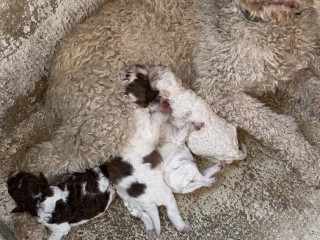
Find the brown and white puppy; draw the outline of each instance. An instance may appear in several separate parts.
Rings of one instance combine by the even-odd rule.
[[[10,174],[7,181],[9,195],[13,198],[17,206],[11,212],[27,212],[37,217],[38,222],[49,228],[52,232],[48,239],[51,240],[56,240],[60,239],[68,233],[72,226],[76,226],[99,216],[106,211],[114,196],[114,191],[107,177],[106,166],[103,165],[82,173],[75,173],[65,181],[56,186],[50,186],[47,180],[41,172],[39,176],[33,174],[21,171],[17,171]]]
[[[168,104],[155,101],[150,103],[147,108],[138,107],[135,112],[135,132],[132,138],[129,139],[129,142],[121,156],[106,163],[109,173],[109,179],[114,185],[118,194],[132,215],[140,218],[143,222],[150,238],[156,238],[160,233],[160,221],[158,209],[159,206],[165,206],[169,218],[178,231],[183,232],[190,232],[191,228],[185,223],[180,215],[173,193],[164,180],[161,165],[162,160],[158,151],[156,151],[156,146],[159,140],[160,130],[161,125],[168,120],[170,113],[170,109]],[[140,97],[139,103],[145,102]]]

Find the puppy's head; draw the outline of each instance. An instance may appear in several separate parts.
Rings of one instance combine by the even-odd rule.
[[[159,65],[155,66],[151,66],[149,69],[149,74],[148,74],[150,82],[151,87],[160,91],[160,95],[165,95],[164,93],[180,86],[182,83],[181,79],[178,78],[173,72],[170,68]]]
[[[265,21],[275,21],[283,25],[290,21],[295,15],[299,15],[302,10],[309,7],[313,6],[313,0],[234,0],[240,7],[243,11],[245,15],[251,19],[259,18]]]
[[[37,208],[40,202],[44,201],[46,197],[52,195],[52,193],[47,180],[41,172],[39,176],[21,171],[17,171],[9,174],[7,181],[8,191],[10,195],[15,201],[17,206],[11,212],[28,212],[36,217],[37,214]]]
[[[159,91],[151,89],[149,82],[149,79],[147,73],[147,69],[144,67],[140,65],[134,65],[129,69],[127,73],[126,78],[128,81],[128,83],[126,87],[126,93],[130,98],[131,100],[141,107],[146,108],[150,102],[154,101],[158,95]]]

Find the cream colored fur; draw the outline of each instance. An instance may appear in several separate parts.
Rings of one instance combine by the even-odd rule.
[[[131,128],[134,122],[133,105],[124,95],[124,85],[121,78],[127,66],[137,63],[149,65],[161,63],[171,68],[200,96],[209,104],[214,112],[281,153],[284,159],[288,161],[294,166],[309,185],[318,186],[320,181],[320,154],[318,146],[311,145],[299,130],[293,117],[277,113],[263,104],[257,97],[265,93],[275,91],[279,86],[290,100],[299,102],[306,113],[319,121],[320,117],[319,46],[319,41],[316,10],[308,6],[295,15],[283,26],[271,21],[252,22],[245,18],[237,5],[232,0],[166,0],[119,0],[107,2],[97,13],[75,28],[60,45],[51,73],[50,84],[47,94],[46,110],[49,122],[56,132],[52,135],[52,139],[32,149],[20,165],[27,170],[44,171],[47,175],[80,170],[98,165],[112,154],[116,155],[121,152],[132,133]]]
[[[203,127],[198,131],[191,132],[187,140],[187,144],[190,150],[196,155],[204,157],[213,162],[221,161],[222,160],[230,163],[234,160],[242,160],[248,155],[243,144],[242,147],[242,151],[239,150],[239,146],[236,128],[225,120],[217,115],[211,110],[209,105],[192,91],[183,87],[181,80],[177,78],[171,70],[165,67],[157,66],[149,69],[149,73],[150,81],[152,86],[159,91],[160,96],[169,101],[172,112],[172,120],[173,124],[180,128],[187,123],[203,123]]]

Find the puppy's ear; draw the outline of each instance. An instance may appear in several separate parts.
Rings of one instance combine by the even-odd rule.
[[[46,178],[42,172],[39,174],[40,184],[41,182],[40,187],[40,191],[42,194],[40,198],[38,199],[41,201],[46,200],[44,199],[48,196],[52,196],[52,194],[53,194],[51,190],[48,182]]]
[[[22,205],[16,207],[10,212],[13,213],[25,212],[26,210],[25,206],[20,206]]]
[[[42,184],[46,185],[50,185],[49,184],[46,178],[42,172],[39,174],[39,177]]]

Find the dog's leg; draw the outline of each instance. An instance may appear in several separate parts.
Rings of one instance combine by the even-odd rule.
[[[159,214],[157,206],[150,206],[144,209],[149,218],[152,220],[155,231],[157,236],[161,235],[160,234],[161,229],[160,220]]]
[[[183,220],[178,209],[178,207],[176,201],[172,192],[170,191],[167,196],[164,204],[166,208],[167,213],[170,220],[175,227],[178,231],[184,233],[188,233],[192,231],[191,227],[186,224]]]
[[[206,169],[201,172],[203,176],[207,177],[208,178],[212,177],[214,175],[220,171],[225,167],[226,162],[224,161],[220,161],[213,166]]]
[[[301,110],[305,112],[320,121],[320,81],[319,77],[314,74],[312,70],[301,70],[297,75],[293,81],[290,81],[284,84],[279,86],[280,90],[285,92],[289,98],[294,99],[298,102],[301,107]]]
[[[150,239],[156,239],[157,235],[153,222],[151,219],[146,213],[142,212],[140,214],[140,218],[143,222],[145,226],[147,234]]]
[[[152,219],[149,216],[149,215],[142,211],[134,210],[130,211],[130,213],[134,216],[140,218],[144,224],[144,225],[146,229],[147,234],[150,239],[155,239],[157,235],[156,232]]]
[[[68,233],[71,228],[69,224],[67,223],[63,223],[61,224],[46,224],[46,225],[52,232],[48,239],[49,240],[59,240]]]
[[[257,100],[244,93],[240,92],[233,95],[220,94],[221,98],[215,101],[214,110],[229,121],[238,126],[273,148],[279,150],[283,153],[283,157],[291,163],[300,173],[302,178],[309,186],[318,186],[320,181],[320,153],[318,148],[311,145],[297,129],[297,125],[292,117],[278,114],[272,111]],[[208,103],[211,99],[207,99]]]
[[[202,181],[194,180],[194,182],[192,182],[187,186],[184,188],[183,189],[180,193],[185,194],[190,193],[200,188],[205,187],[211,187],[215,180],[214,178],[204,178],[202,175],[203,179]]]

